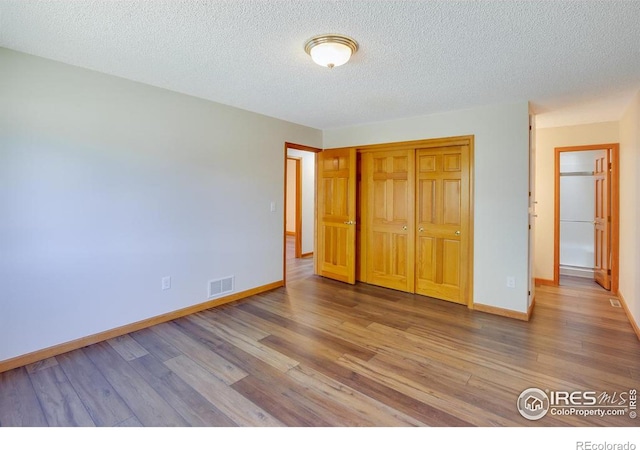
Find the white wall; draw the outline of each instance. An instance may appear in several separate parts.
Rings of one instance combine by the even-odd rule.
[[[285,141],[320,147],[323,139],[320,131],[180,94],[0,48],[0,286],[0,361],[206,301],[208,279],[235,274],[237,292],[282,280],[283,219],[282,202],[284,195],[282,149]],[[172,276],[172,289],[161,291],[161,277]],[[277,212],[270,212],[270,201],[276,201]]]
[[[528,142],[529,108],[527,101],[515,104],[497,105],[473,109],[324,131],[324,148],[330,148],[466,135],[475,135],[474,188],[475,193],[474,226],[474,302],[520,312],[526,312],[528,301],[528,206],[529,146]],[[516,277],[516,289],[506,288],[506,279],[510,276]]]
[[[315,221],[315,153],[311,152],[294,149],[287,149],[287,156],[299,157],[302,158],[302,226],[302,253],[312,253],[314,249]]]
[[[621,166],[620,177],[620,271],[619,290],[626,302],[637,326],[640,326],[640,239],[640,214],[638,210],[640,202],[640,91],[634,97],[629,107],[620,122],[620,160]]]
[[[537,128],[536,133],[536,160],[535,183],[536,216],[535,229],[535,258],[534,271],[535,277],[547,280],[554,280],[554,208],[555,196],[554,192],[555,174],[555,147],[562,147],[612,143],[618,142],[619,136],[618,121],[593,124],[550,128]]]

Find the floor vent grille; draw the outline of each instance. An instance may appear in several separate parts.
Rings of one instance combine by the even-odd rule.
[[[208,297],[209,299],[221,296],[222,295],[230,293],[234,291],[234,276],[227,277],[209,281]]]
[[[618,308],[621,308],[621,304],[619,300],[615,299],[610,299],[610,302],[611,306]]]

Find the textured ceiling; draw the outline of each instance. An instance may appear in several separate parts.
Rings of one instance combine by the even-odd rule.
[[[640,2],[604,1],[462,1],[185,1],[171,0],[139,1],[92,0],[56,1],[0,1],[0,46],[103,72],[322,129],[421,115],[496,103],[528,101],[553,124],[564,111],[599,120],[617,120],[631,93],[640,87]],[[360,49],[348,64],[331,70],[315,65],[302,48],[309,37],[328,32],[346,34],[358,41]],[[601,103],[609,106],[597,112],[593,107]]]

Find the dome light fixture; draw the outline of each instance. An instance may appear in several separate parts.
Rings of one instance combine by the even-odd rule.
[[[314,62],[319,65],[330,68],[336,67],[344,64],[349,61],[350,57],[358,50],[358,45],[356,41],[346,36],[334,34],[324,34],[312,38],[306,42],[304,47],[305,52],[309,54]]]

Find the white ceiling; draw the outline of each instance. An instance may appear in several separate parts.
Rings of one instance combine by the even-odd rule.
[[[400,118],[498,103],[530,100],[543,126],[619,119],[632,93],[640,89],[640,2],[636,1],[312,1],[296,0],[260,1],[96,0],[38,1],[0,0],[0,46],[84,67],[322,129]],[[346,34],[358,41],[360,49],[348,64],[331,70],[315,65],[302,48],[308,37],[330,32]]]

